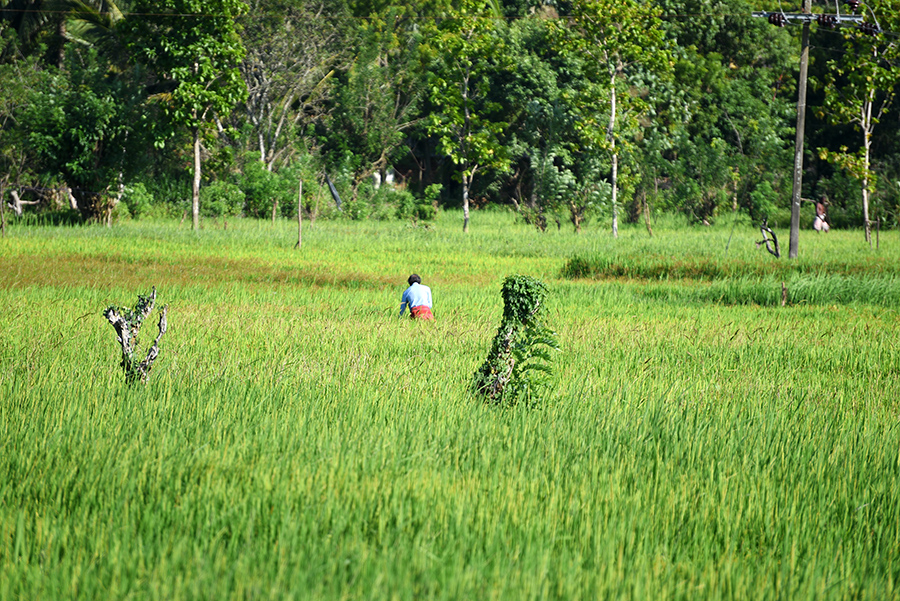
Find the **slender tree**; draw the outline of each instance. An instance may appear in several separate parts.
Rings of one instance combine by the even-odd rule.
[[[240,64],[240,71],[248,90],[247,100],[233,116],[236,127],[246,122],[250,127],[249,143],[269,172],[289,161],[306,126],[325,113],[331,93],[335,65],[341,61],[340,36],[337,24],[340,15],[334,15],[334,3],[326,0],[316,3],[299,0],[248,0],[248,12],[240,18],[242,40],[247,52]]]
[[[843,28],[845,54],[840,60],[830,59],[824,81],[825,103],[818,113],[835,124],[852,124],[862,136],[857,151],[843,144],[838,150],[820,149],[820,157],[841,166],[861,184],[864,231],[866,242],[871,243],[870,199],[874,190],[875,176],[871,169],[872,139],[875,128],[893,104],[900,81],[900,39],[894,34],[876,31],[866,28]],[[870,16],[884,28],[895,30],[900,26],[900,0],[881,0],[872,6]]]
[[[246,5],[242,0],[137,0],[124,26],[128,46],[136,60],[153,68],[162,90],[154,96],[173,125],[188,128],[192,138],[193,173],[192,188],[192,222],[194,231],[199,229],[199,191],[201,180],[201,137],[204,128],[228,115],[236,105],[246,99],[247,89],[240,75],[239,66],[245,52],[237,32],[236,18],[244,12]]]
[[[630,122],[624,129],[635,128],[638,119],[646,113],[649,107],[646,99],[634,90],[634,75],[648,73],[666,74],[671,70],[671,59],[661,26],[660,11],[649,4],[633,0],[587,0],[573,4],[571,16],[567,23],[563,46],[565,50],[590,57],[588,74],[598,85],[582,87],[571,108],[579,114],[578,122],[587,146],[603,148],[609,153],[613,236],[618,236],[619,149],[618,145],[627,141],[621,133],[623,116]],[[605,91],[605,104],[597,95]],[[607,111],[598,111],[601,106]]]
[[[463,231],[467,232],[469,223],[469,196],[474,176],[480,169],[491,168],[501,171],[507,170],[510,163],[506,148],[499,139],[507,124],[501,116],[501,105],[489,99],[491,75],[508,68],[500,33],[505,23],[496,6],[487,0],[465,0],[447,18],[437,21],[434,30],[425,34],[434,57],[428,79],[430,108],[427,131],[439,139],[441,149],[459,169],[464,217]]]

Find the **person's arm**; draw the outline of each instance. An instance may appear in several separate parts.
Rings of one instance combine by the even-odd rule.
[[[407,288],[403,293],[401,297],[400,313],[398,317],[402,317],[405,311],[409,305],[409,289]]]

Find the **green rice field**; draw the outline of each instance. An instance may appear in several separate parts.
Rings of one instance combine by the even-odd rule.
[[[759,231],[729,220],[705,229],[662,220],[650,236],[642,226],[625,226],[616,240],[600,225],[540,233],[506,213],[476,211],[465,235],[460,214],[450,211],[428,229],[397,222],[306,222],[299,251],[295,222],[207,221],[198,234],[176,221],[126,222],[113,226],[9,225],[0,252],[0,600],[74,599],[521,600],[665,599],[900,600],[900,232],[885,230],[872,250],[859,231],[801,232],[799,260],[776,259],[757,246]],[[546,318],[560,342],[549,387],[536,407],[487,405],[469,392],[473,373],[485,357],[502,315],[501,281],[515,272],[541,278],[550,288]],[[170,324],[147,386],[125,386],[114,330],[101,314],[108,305],[132,304],[155,285]],[[434,292],[436,321],[420,323],[396,317],[407,276],[414,271]],[[141,334],[144,349],[155,334],[155,316]]]

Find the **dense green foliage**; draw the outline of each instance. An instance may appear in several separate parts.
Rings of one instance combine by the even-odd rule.
[[[112,228],[11,224],[0,251],[0,599],[595,599],[893,599],[899,595],[900,547],[900,321],[896,304],[818,288],[818,297],[792,297],[787,306],[751,300],[776,260],[754,245],[760,233],[749,226],[692,228],[661,219],[650,239],[642,226],[624,224],[616,242],[589,223],[581,235],[552,228],[543,233],[505,213],[475,210],[468,237],[460,231],[460,211],[442,215],[430,229],[395,222],[320,220],[305,226],[301,252],[291,223],[262,220],[207,221],[197,234],[173,221],[143,219]],[[514,272],[547,282],[546,316],[562,346],[539,408],[496,408],[470,393],[471,375],[485,356],[504,310],[499,287]],[[129,388],[120,375],[118,346],[100,312],[153,283],[169,305],[169,329],[148,386]],[[896,300],[900,241],[892,231],[872,253],[854,233],[835,231],[826,236],[801,230],[802,264],[825,275],[858,275]],[[395,319],[401,293],[411,269],[429,278],[440,319],[426,323]],[[622,268],[591,280],[560,277],[573,255],[610,258]],[[680,256],[720,268],[715,277],[702,279],[678,270]]]
[[[856,30],[844,36],[846,54],[856,54],[872,58],[862,61],[829,60],[827,64],[829,68],[824,76],[826,93],[824,106],[820,113],[834,123],[851,123],[860,132],[859,143],[851,151],[849,145],[843,144],[837,149],[821,148],[820,153],[822,158],[838,164],[861,184],[863,216],[866,239],[870,240],[871,230],[870,207],[869,199],[875,189],[877,177],[872,168],[873,131],[891,109],[900,77],[900,42],[895,35],[870,36]],[[895,29],[900,25],[900,3],[895,0],[885,0],[877,5],[878,13],[872,12],[871,17],[888,28]]]
[[[548,288],[542,281],[526,275],[511,275],[504,280],[501,293],[504,302],[503,317],[485,361],[475,372],[474,390],[491,402],[512,405],[522,402],[533,404],[540,394],[544,380],[540,376],[551,373],[551,351],[559,348],[553,331],[542,322]]]
[[[144,183],[158,214],[180,214],[200,199],[197,189],[222,181],[245,193],[239,214],[263,219],[275,212],[292,218],[299,179],[310,192],[324,189],[327,174],[348,206],[344,212],[323,203],[301,209],[310,217],[423,219],[427,187],[441,185],[440,208],[463,207],[466,226],[469,206],[512,205],[524,220],[543,230],[569,221],[577,232],[588,222],[649,222],[663,213],[682,213],[695,223],[710,222],[733,210],[783,227],[790,198],[800,29],[797,19],[780,29],[750,13],[783,8],[771,2],[685,0],[548,2],[533,0],[433,0],[396,4],[331,0],[88,0],[58,3],[47,0],[4,0],[0,30],[0,181],[31,203],[27,211],[59,210],[61,190],[71,189],[84,217],[109,220],[127,214],[116,209],[125,188]],[[855,25],[831,29],[814,25],[803,198],[828,201],[832,226],[896,225],[900,211],[900,147],[898,105],[892,101],[899,80],[897,0],[874,0],[859,10],[885,30],[871,37]],[[816,1],[812,12],[833,13],[834,4]],[[222,212],[191,206],[206,216]]]

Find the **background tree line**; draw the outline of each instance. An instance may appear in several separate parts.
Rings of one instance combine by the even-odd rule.
[[[774,27],[751,12],[780,9],[777,3],[740,0],[422,0],[398,4],[374,0],[6,0],[0,20],[0,195],[6,208],[108,222],[116,216],[191,215],[195,229],[201,218],[296,216],[298,183],[303,180],[303,217],[431,219],[441,207],[462,207],[467,228],[470,206],[509,205],[537,228],[581,226],[601,219],[615,234],[620,220],[638,222],[660,212],[679,213],[700,224],[732,212],[786,227],[789,220],[800,26]],[[900,218],[900,145],[897,107],[900,0],[873,0],[857,10],[884,30],[874,37],[856,27],[830,28],[813,25],[803,198],[827,201],[833,226],[859,226],[875,218],[894,226]],[[850,12],[849,6],[813,2],[813,12]]]

